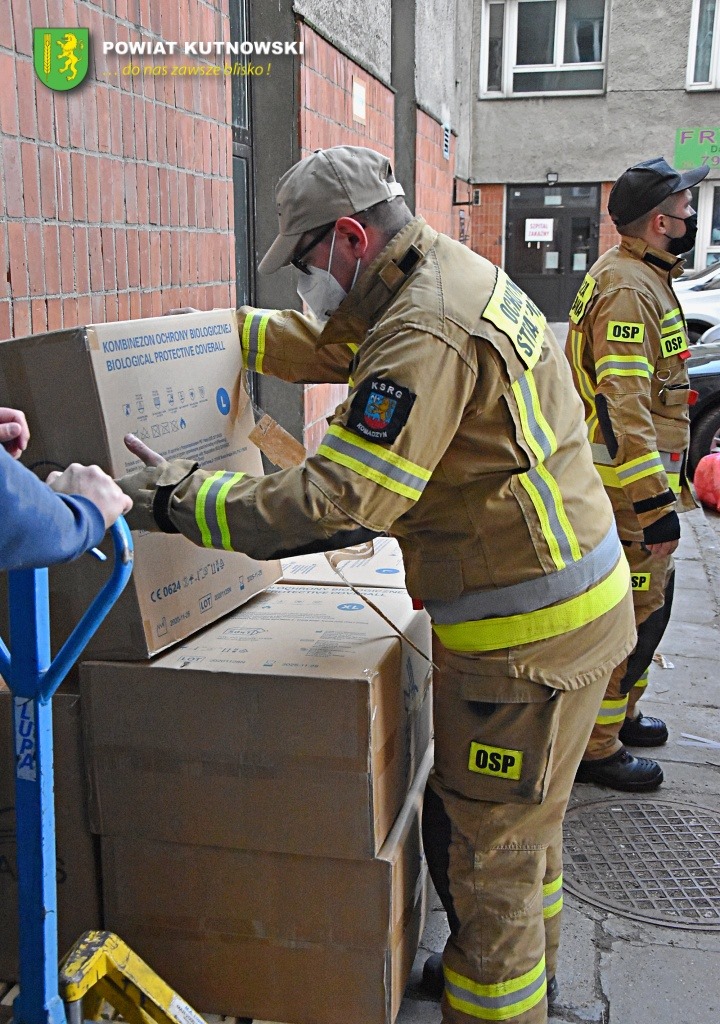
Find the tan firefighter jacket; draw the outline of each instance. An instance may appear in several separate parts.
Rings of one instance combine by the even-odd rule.
[[[685,361],[689,353],[684,321],[671,281],[681,273],[683,261],[638,239],[623,236],[620,244],[602,255],[585,277],[571,309],[566,352],[571,362],[574,382],[583,401],[588,434],[596,466],[611,499],[620,535],[624,540],[643,541],[643,529],[668,513],[696,507],[683,470],[689,441],[688,404],[690,393]]]
[[[587,681],[620,660],[634,644],[631,607],[627,602],[629,576],[606,495],[593,468],[578,397],[564,356],[539,310],[504,272],[417,218],[403,228],[368,268],[324,328],[300,313],[241,308],[238,313],[244,365],[251,370],[301,382],[352,381],[351,392],[335,413],[319,449],[303,465],[261,478],[195,471],[187,463],[140,471],[120,482],[136,503],[128,519],[134,529],[176,528],[200,545],[240,550],[260,559],[360,525],[397,537],[403,551],[409,594],[424,601],[441,642],[452,650],[482,654],[488,672],[527,677],[561,687]],[[158,487],[166,497],[158,510]],[[574,644],[563,635],[576,630]]]

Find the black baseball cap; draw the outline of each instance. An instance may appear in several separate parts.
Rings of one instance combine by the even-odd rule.
[[[620,227],[630,223],[649,212],[671,195],[692,187],[705,178],[709,171],[709,166],[702,166],[681,173],[670,166],[663,157],[657,157],[633,165],[621,174],[612,187],[608,202],[608,212],[615,225]]]

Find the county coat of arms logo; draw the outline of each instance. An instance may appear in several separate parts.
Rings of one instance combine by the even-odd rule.
[[[89,30],[85,28],[51,28],[34,28],[33,55],[36,74],[43,84],[56,91],[67,91],[74,88],[84,80],[89,67]]]

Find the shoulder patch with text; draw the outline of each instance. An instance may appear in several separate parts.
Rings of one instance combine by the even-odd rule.
[[[415,394],[406,387],[386,378],[372,377],[362,383],[358,388],[351,404],[347,427],[370,441],[389,444],[394,443],[407,421],[416,398]]]
[[[616,321],[609,321],[607,329],[606,340],[622,342],[641,343],[644,341],[645,333],[645,323]]]
[[[520,780],[523,757],[523,751],[503,748],[497,748],[472,741],[470,745],[468,768],[470,771],[494,777],[516,780]]]
[[[680,327],[677,331],[662,335],[660,341],[661,352],[664,357],[670,357],[674,355],[678,355],[682,358],[686,358],[685,353],[689,353],[689,348],[687,338],[684,330]]]
[[[631,575],[631,585],[633,591],[648,591],[650,587],[651,577],[651,573],[635,573]]]
[[[577,293],[572,305],[569,316],[573,323],[578,324],[583,317],[595,290],[596,282],[594,278],[588,273],[584,278]]]
[[[532,369],[540,355],[545,336],[546,318],[535,304],[508,276],[505,272],[498,268],[495,287],[481,316],[492,323],[510,338],[520,359],[528,369]]]

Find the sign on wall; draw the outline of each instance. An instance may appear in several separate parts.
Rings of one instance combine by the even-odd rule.
[[[720,167],[720,126],[716,127],[691,127],[678,129],[676,133],[674,164],[679,171],[703,165],[714,167]]]
[[[527,218],[525,221],[525,242],[549,242],[553,240],[553,230],[554,220],[551,218]]]

